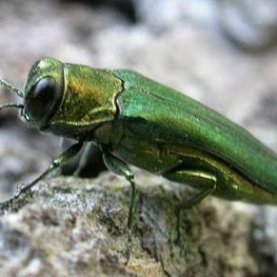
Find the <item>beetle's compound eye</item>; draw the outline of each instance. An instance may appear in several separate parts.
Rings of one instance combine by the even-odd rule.
[[[37,82],[31,89],[27,94],[25,100],[25,105],[26,111],[31,120],[36,122],[40,125],[46,124],[47,122],[57,109],[60,103],[62,97],[62,93],[54,78],[50,77],[45,77]]]

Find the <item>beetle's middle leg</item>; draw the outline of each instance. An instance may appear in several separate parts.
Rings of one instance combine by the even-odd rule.
[[[128,220],[127,227],[131,230],[133,226],[134,221],[136,212],[136,202],[138,191],[136,185],[134,181],[134,175],[130,168],[129,167],[125,162],[111,154],[111,153],[102,150],[103,152],[103,160],[108,169],[115,173],[116,174],[123,176],[127,179],[131,186],[130,201]]]
[[[91,154],[92,149],[96,146],[95,145],[92,141],[85,143],[84,149],[81,155],[80,160],[77,167],[74,172],[73,174],[76,178],[77,177],[79,176],[81,171],[83,170],[87,163]]]

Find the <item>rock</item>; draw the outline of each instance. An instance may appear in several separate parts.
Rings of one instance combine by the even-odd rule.
[[[250,251],[248,243],[251,227],[250,217],[236,211],[231,203],[209,197],[194,209],[184,211],[181,216],[180,240],[176,243],[176,209],[192,192],[187,190],[186,187],[140,171],[138,180],[140,191],[137,216],[135,226],[131,235],[127,227],[128,203],[128,192],[129,186],[125,180],[114,176],[109,173],[103,174],[98,179],[58,178],[40,182],[33,190],[32,196],[25,196],[18,202],[17,210],[7,211],[0,221],[0,263],[2,276],[148,276],[252,276],[259,273],[258,265]]]

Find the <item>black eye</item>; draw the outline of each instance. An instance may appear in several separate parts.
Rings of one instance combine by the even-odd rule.
[[[55,112],[59,105],[62,97],[62,93],[60,90],[60,88],[52,77],[45,77],[36,83],[27,94],[25,100],[25,105],[26,111],[30,118],[34,121],[41,124],[45,124]]]

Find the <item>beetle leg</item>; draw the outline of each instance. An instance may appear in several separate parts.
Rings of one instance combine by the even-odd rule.
[[[197,188],[201,190],[193,196],[182,204],[177,209],[176,213],[177,217],[176,228],[177,236],[176,241],[180,243],[181,237],[180,233],[181,221],[180,223],[181,216],[181,212],[185,209],[189,209],[201,202],[204,198],[213,193],[216,188],[216,182],[217,180],[215,176],[209,173],[197,170],[183,170],[178,167],[178,170],[174,170],[167,172],[163,174],[164,177],[177,182],[187,184],[192,184]]]
[[[20,196],[28,191],[41,180],[51,173],[51,172],[67,163],[70,160],[79,152],[83,144],[82,142],[79,142],[71,146],[65,151],[55,158],[48,168],[40,175],[38,177],[28,184],[21,186],[18,190],[16,194],[7,200],[1,203],[0,204],[0,210],[3,210],[9,208],[13,202],[19,198]]]
[[[202,201],[205,197],[212,193],[213,193],[216,188],[216,182],[217,180],[215,176],[209,173],[203,172],[204,171],[194,170],[193,169],[187,170],[186,169],[182,170],[179,166],[178,169],[169,171],[162,174],[167,179],[181,183],[186,184],[186,183],[193,186],[200,190],[200,192],[199,192],[186,202],[183,206],[183,208],[187,209],[191,208]]]
[[[108,152],[103,151],[103,160],[108,169],[117,174],[125,177],[130,184],[131,185],[130,198],[130,202],[128,220],[127,227],[131,230],[133,226],[136,210],[136,200],[138,191],[136,185],[134,181],[134,175],[130,168],[129,168],[128,164],[116,157]]]
[[[93,142],[89,142],[85,144],[83,152],[82,152],[80,160],[76,169],[73,174],[76,177],[78,177],[83,168],[85,167],[89,159],[90,154],[91,156],[91,151],[94,146],[95,148],[95,144]]]

